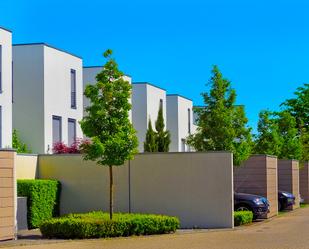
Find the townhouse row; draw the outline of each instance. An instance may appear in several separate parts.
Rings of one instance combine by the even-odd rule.
[[[73,143],[76,138],[82,138],[83,134],[78,122],[83,118],[85,107],[89,106],[89,100],[84,97],[83,92],[87,84],[94,84],[96,75],[102,70],[102,66],[83,67],[83,58],[44,43],[18,44],[12,45],[12,32],[0,27],[0,148],[12,147],[12,130],[16,128],[22,141],[27,144],[32,153],[51,153],[54,143],[61,141],[69,145]],[[196,130],[193,121],[193,104],[190,99],[176,94],[167,94],[164,89],[147,82],[133,82],[130,76],[124,76],[132,85],[132,107],[130,118],[137,133],[139,141],[139,151],[142,152],[149,118],[154,126],[160,106],[162,107],[166,128],[171,132],[171,140],[170,151],[189,151],[190,149],[185,142],[185,138]]]

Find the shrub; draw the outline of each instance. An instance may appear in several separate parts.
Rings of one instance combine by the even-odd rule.
[[[80,154],[82,149],[83,145],[86,145],[90,143],[90,140],[77,138],[70,146],[67,145],[63,142],[57,142],[53,145],[53,149],[52,150],[54,154]]]
[[[109,214],[101,212],[90,212],[92,213],[80,214],[70,214],[63,217],[51,219],[40,224],[40,228],[42,235],[47,238],[77,239],[92,238],[96,238],[115,237],[137,235],[142,235],[161,234],[175,232],[178,227],[179,229],[179,218],[161,215],[143,214],[127,214],[117,213],[113,215],[113,220],[109,220]]]
[[[253,219],[253,213],[250,211],[235,211],[234,214],[234,224],[235,226],[239,226],[245,224],[252,223]]]
[[[28,212],[27,217],[28,223],[28,227],[32,229],[38,227],[42,222],[47,220],[53,217],[59,215],[59,207],[60,187],[60,183],[55,180],[17,180],[17,186],[18,196],[27,197],[27,206]]]

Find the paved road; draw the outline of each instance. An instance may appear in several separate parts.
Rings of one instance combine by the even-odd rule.
[[[71,241],[54,244],[30,245],[25,245],[21,247],[12,247],[22,249],[45,249],[49,248],[64,249],[145,249],[226,249],[309,249],[309,208],[303,208],[268,221],[234,230],[216,231],[211,231],[179,232],[175,234],[143,237],[89,240],[81,241]]]

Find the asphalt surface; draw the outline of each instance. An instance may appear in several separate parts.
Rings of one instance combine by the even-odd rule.
[[[309,249],[309,208],[302,208],[264,222],[256,223],[254,225],[246,226],[232,230],[221,230],[209,231],[205,230],[195,231],[179,231],[175,234],[124,238],[103,239],[76,241],[61,241],[35,240],[31,243],[26,238],[17,242],[23,245],[12,244],[0,244],[0,247],[7,246],[11,248],[28,249],[47,249],[51,248],[60,249],[103,249],[174,249],[235,249]]]

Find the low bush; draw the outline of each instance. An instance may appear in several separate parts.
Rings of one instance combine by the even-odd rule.
[[[38,228],[40,224],[44,221],[48,220],[54,216],[59,216],[59,207],[60,187],[60,183],[55,180],[17,180],[17,191],[19,197],[27,197],[27,212],[28,227],[31,229]]]
[[[252,223],[253,219],[253,213],[250,211],[235,211],[234,214],[234,224],[235,226],[239,226],[245,224]]]
[[[90,212],[92,213],[80,214],[70,214],[63,217],[51,219],[40,224],[40,228],[42,235],[47,238],[75,239],[115,237],[137,235],[142,235],[161,234],[175,232],[179,227],[179,218],[161,215],[143,214],[129,214],[115,213],[112,221],[109,218],[109,214],[101,212]]]

